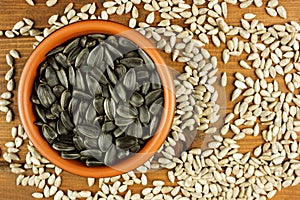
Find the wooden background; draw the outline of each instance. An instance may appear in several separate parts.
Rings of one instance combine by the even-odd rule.
[[[11,29],[15,23],[24,17],[29,18],[35,21],[35,27],[38,28],[48,27],[47,21],[50,16],[54,14],[63,14],[64,7],[70,2],[75,3],[75,8],[79,8],[85,4],[94,1],[70,0],[60,0],[56,6],[51,8],[46,7],[45,0],[36,0],[36,6],[32,7],[26,4],[25,0],[0,0],[0,30],[6,30]],[[23,57],[16,62],[16,82],[18,83],[23,67],[32,50],[32,45],[35,38],[25,37],[12,39],[8,39],[4,37],[0,37],[0,94],[6,90],[6,82],[4,79],[4,75],[9,68],[5,62],[5,55],[11,49],[18,49],[21,53]],[[264,7],[258,8],[252,6],[247,9],[242,10],[235,6],[229,6],[227,22],[231,25],[239,25],[239,21],[243,13],[250,12],[257,14],[256,18],[262,21],[266,26],[281,23],[281,24],[291,20],[295,20],[299,22],[299,16],[300,0],[293,1],[285,0],[281,0],[280,4],[286,7],[288,14],[288,19],[284,20],[278,17],[270,17],[265,12]],[[3,159],[1,155],[0,162],[0,199],[5,200],[23,200],[32,199],[31,194],[32,192],[41,190],[31,187],[15,186],[15,179],[17,175],[11,173],[8,165]],[[12,100],[13,103],[11,107],[14,111],[15,115],[15,120],[8,125],[5,121],[5,114],[0,113],[0,140],[1,154],[6,150],[4,144],[11,139],[10,128],[16,126],[20,123],[17,105],[17,87]],[[89,189],[84,178],[63,172],[63,183],[61,189],[83,190],[87,189],[97,191],[96,185]],[[221,61],[218,66],[221,73],[226,71],[228,75],[228,85],[225,92],[228,98],[233,89],[232,81],[234,81],[233,74],[238,71],[242,70],[236,62],[241,58],[231,58],[229,63],[225,66]],[[287,199],[292,200],[296,200],[300,199],[300,185],[284,189],[277,194],[274,199],[279,200]],[[241,152],[246,152],[251,151],[263,142],[259,136],[255,138],[248,136],[238,144],[242,145]],[[154,179],[166,179],[166,170],[156,171],[148,174],[149,182]],[[220,60],[220,53],[223,48],[215,48],[211,45],[207,45],[207,49]],[[170,61],[169,55],[163,54],[168,65],[180,71],[182,65]],[[126,24],[129,18],[128,14],[126,17],[111,16],[111,20]],[[222,106],[222,110],[227,111],[232,110],[233,105],[227,100],[226,105]],[[201,137],[196,137],[193,147],[202,145]],[[138,185],[130,188],[133,192],[137,192],[141,190],[141,186]],[[24,147],[20,154],[24,159],[25,148]],[[141,19],[144,19],[147,13],[142,13]],[[243,71],[243,74],[247,73],[251,74],[251,71]],[[181,19],[176,22],[182,24]],[[97,14],[100,13],[98,9]],[[282,82],[283,80],[277,80]]]

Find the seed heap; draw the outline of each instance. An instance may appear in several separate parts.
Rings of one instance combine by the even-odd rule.
[[[111,165],[133,153],[137,153],[154,134],[158,126],[163,108],[163,92],[160,78],[150,57],[133,43],[124,37],[108,36],[100,34],[95,34],[74,39],[64,45],[57,47],[48,53],[46,61],[41,64],[34,88],[32,99],[38,118],[36,124],[40,126],[44,137],[53,148],[61,153],[61,157],[65,159],[78,159],[85,161],[87,166]]]
[[[50,196],[54,195],[54,199],[74,199],[83,197],[89,199],[107,199],[111,198],[122,199],[212,199],[216,198],[231,199],[264,199],[271,198],[282,188],[299,184],[300,180],[300,163],[297,158],[300,152],[300,145],[297,141],[297,133],[299,129],[299,104],[298,95],[292,93],[298,89],[299,30],[300,25],[294,21],[281,25],[266,27],[255,18],[256,14],[246,13],[241,21],[241,26],[231,26],[226,23],[228,3],[244,9],[253,4],[257,7],[263,7],[262,0],[235,0],[215,1],[194,0],[190,5],[183,1],[158,1],[142,0],[120,1],[105,1],[99,17],[95,15],[95,3],[90,3],[83,6],[78,13],[73,8],[72,2],[66,6],[63,16],[55,15],[49,18],[50,28],[38,31],[32,28],[36,34],[37,41],[34,47],[52,32],[66,24],[81,20],[92,19],[102,19],[107,20],[113,14],[121,15],[125,13],[130,13],[129,26],[133,28],[140,27],[149,27],[149,32],[144,29],[139,30],[142,34],[157,41],[157,45],[168,53],[172,53],[172,60],[185,63],[184,73],[188,74],[192,79],[196,78],[197,65],[192,61],[193,58],[187,49],[183,44],[177,45],[179,36],[185,35],[196,39],[192,39],[198,48],[195,52],[201,52],[201,47],[211,42],[217,47],[223,43],[228,46],[223,52],[223,62],[228,62],[231,56],[238,56],[242,53],[248,53],[248,61],[240,60],[241,67],[250,70],[255,70],[256,77],[245,77],[242,72],[237,72],[234,76],[236,89],[232,94],[231,100],[236,104],[232,112],[228,113],[224,119],[224,127],[219,131],[214,127],[207,127],[211,119],[204,120],[205,132],[212,136],[212,140],[207,143],[207,149],[196,148],[183,152],[179,158],[175,157],[174,149],[180,141],[185,141],[184,131],[180,131],[181,117],[181,111],[175,116],[171,133],[160,150],[163,157],[159,158],[159,163],[147,161],[139,170],[146,173],[147,169],[156,169],[162,166],[168,169],[167,176],[171,183],[177,182],[178,186],[169,186],[163,182],[154,182],[140,193],[134,195],[129,187],[134,184],[148,185],[146,175],[142,174],[140,178],[135,173],[131,172],[118,176],[99,180],[99,191],[93,194],[89,191],[75,191],[69,190],[64,192],[52,184],[53,177],[49,184],[42,180],[40,186],[44,186],[44,191],[32,195],[38,198]],[[18,175],[17,183],[24,185],[34,185],[31,180],[41,180],[49,175],[42,175],[48,168],[55,167],[50,164],[44,164],[46,160],[36,153],[30,154],[25,158],[29,164],[22,165],[15,164],[11,165],[12,171],[20,171],[30,169],[35,172],[33,176]],[[238,141],[244,139],[246,135],[263,136],[264,144],[254,149],[254,157],[250,152],[243,154],[239,152]],[[287,15],[285,9],[275,0],[269,0],[266,5],[266,11],[273,9],[277,14],[272,11],[273,16],[278,15],[284,19]],[[140,21],[140,15],[136,5],[141,3],[148,13],[147,22]],[[208,102],[212,99],[213,85],[205,84]],[[283,77],[289,91],[283,90],[281,85],[274,78]],[[182,20],[189,25],[188,29],[175,23],[173,19]],[[232,84],[223,75],[222,85]],[[212,104],[205,101],[198,101],[204,107]],[[149,26],[154,24],[158,21],[159,28],[155,29]],[[89,179],[89,186],[95,183],[96,179]],[[162,38],[160,34],[165,31],[167,39]],[[174,82],[181,83],[184,75]],[[179,107],[180,102],[175,110],[180,110],[184,104]],[[176,33],[172,36],[168,37],[169,32]],[[233,134],[232,138],[225,134],[229,133]],[[265,125],[266,129],[262,130],[261,125]],[[30,151],[35,148],[30,145]],[[194,89],[190,89],[194,95]],[[16,166],[19,170],[13,170]],[[204,74],[203,80],[207,79]],[[8,36],[13,35],[9,32]]]

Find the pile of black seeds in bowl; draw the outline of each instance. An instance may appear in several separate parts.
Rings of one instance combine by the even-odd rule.
[[[76,38],[56,48],[49,52],[46,59],[40,66],[31,97],[37,117],[36,125],[40,127],[43,136],[54,149],[60,152],[61,157],[65,159],[78,159],[84,162],[89,166],[113,165],[119,161],[138,152],[153,135],[158,127],[163,109],[163,90],[160,77],[157,72],[155,65],[149,56],[141,49],[124,37],[95,34]]]

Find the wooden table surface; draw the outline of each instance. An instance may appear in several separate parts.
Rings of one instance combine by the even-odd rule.
[[[25,0],[0,0],[0,30],[6,30],[11,29],[15,23],[24,17],[29,18],[35,21],[35,27],[38,28],[50,27],[47,23],[49,17],[54,14],[63,14],[64,7],[70,2],[75,3],[75,8],[79,8],[85,4],[94,1],[70,0],[59,0],[58,4],[51,8],[46,7],[45,0],[36,0],[37,4],[34,8],[26,4]],[[9,68],[5,62],[5,55],[11,49],[18,49],[21,53],[23,57],[16,62],[16,83],[18,83],[24,64],[32,51],[32,45],[35,38],[27,37],[23,37],[12,39],[8,39],[4,37],[0,37],[0,94],[6,90],[6,82],[4,79],[4,75]],[[293,1],[285,0],[281,0],[280,4],[284,5],[288,13],[288,19],[285,20],[278,17],[271,17],[266,14],[264,7],[258,8],[252,6],[247,9],[242,10],[235,6],[229,6],[228,17],[226,21],[231,25],[239,25],[239,21],[243,13],[250,12],[255,13],[259,19],[267,26],[280,23],[281,24],[291,20],[295,20],[299,22],[299,16],[300,0]],[[31,193],[40,190],[32,187],[15,186],[15,180],[17,175],[10,172],[9,164],[5,162],[1,155],[0,162],[0,199],[5,200],[23,200],[32,199]],[[6,150],[4,144],[11,139],[10,131],[12,126],[17,126],[20,122],[17,104],[17,87],[12,100],[13,103],[11,107],[15,114],[15,120],[9,124],[5,122],[5,114],[0,113],[0,145],[2,154]],[[88,188],[85,178],[77,176],[64,172],[63,175],[63,183],[61,189],[65,190],[69,189],[78,190],[83,190],[88,189],[93,191],[97,191],[97,186],[93,186],[92,188]],[[225,66],[221,61],[218,65],[220,72],[226,71],[228,75],[228,85],[225,93],[228,98],[233,90],[233,74],[243,69],[237,65],[237,61],[241,58],[231,58],[229,63]],[[294,187],[290,187],[278,192],[274,199],[279,200],[296,200],[300,199],[300,185]],[[246,152],[251,151],[257,146],[263,143],[260,137],[247,137],[238,143],[241,145],[241,152]],[[148,175],[150,182],[154,179],[167,179],[165,170],[162,170],[153,172]],[[220,60],[220,56],[221,50],[225,47],[219,48],[215,48],[209,44],[206,48]],[[171,62],[169,55],[163,54],[168,65],[180,71],[182,66],[181,64]],[[126,24],[129,18],[127,14],[126,17],[119,17],[113,16],[109,19]],[[222,108],[226,111],[232,110],[233,105],[227,98],[227,102]],[[193,146],[199,146],[202,144],[201,137],[196,137]],[[25,158],[26,147],[22,147],[22,151],[20,153],[20,157]],[[135,192],[139,192],[142,186],[129,187]],[[245,76],[252,71],[243,71]],[[146,13],[142,13],[142,19],[144,19]],[[182,20],[178,20],[178,24],[182,24]],[[98,9],[97,14],[100,13]]]

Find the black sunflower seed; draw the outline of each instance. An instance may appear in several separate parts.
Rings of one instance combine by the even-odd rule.
[[[118,49],[107,43],[105,43],[105,47],[108,51],[109,54],[112,59],[112,60],[116,60],[116,59],[124,57],[123,56],[123,55]]]
[[[76,151],[62,151],[61,153],[61,157],[64,159],[72,159],[70,160],[79,159],[81,157],[80,153],[79,153]]]
[[[116,127],[116,125],[111,121],[107,121],[109,122],[104,123],[102,127],[102,131],[108,133],[106,132],[110,132],[113,131]]]
[[[81,137],[80,137],[76,135],[73,137],[73,142],[76,148],[76,150],[80,152],[84,150],[85,149],[84,142]]]
[[[125,118],[136,118],[138,114],[138,109],[137,111],[136,107],[134,107],[128,104],[122,104],[124,105],[119,105],[117,109],[117,114],[122,117]]]
[[[137,138],[142,138],[143,134],[143,131],[141,123],[138,120],[128,126],[128,130],[127,128],[126,133],[129,137],[130,136]]]
[[[117,65],[115,68],[115,72],[118,77],[118,79],[121,79],[125,74],[127,70],[125,66],[121,64]]]
[[[140,107],[144,102],[144,99],[142,95],[137,92],[134,92],[130,99],[130,104],[136,107]]]
[[[157,116],[163,109],[163,99],[161,96],[159,99],[155,100],[149,108],[150,113],[155,116]]]
[[[71,118],[70,114],[66,111],[62,111],[64,112],[61,112],[61,116],[60,118],[63,124],[68,130],[72,130],[74,127],[74,125],[71,119]]]
[[[87,85],[90,92],[92,96],[96,96],[101,94],[102,92],[102,88],[99,82],[93,77],[87,74],[86,79]]]
[[[130,69],[124,76],[123,83],[124,86],[131,91],[133,91],[136,85],[136,74],[134,69]]]
[[[148,93],[145,98],[145,103],[146,105],[150,105],[152,103],[157,99],[160,97],[162,97],[162,89],[156,89],[158,90],[154,90]]]
[[[65,135],[69,133],[69,131],[64,125],[61,120],[58,120],[56,124],[56,129],[58,134],[61,135]]]
[[[56,131],[50,126],[46,124],[43,124],[42,127],[42,131],[43,135],[47,141],[51,144],[52,144],[55,139],[56,139],[58,135]]]
[[[74,87],[75,86],[76,76],[75,72],[73,67],[69,67],[68,70],[68,77],[70,85]]]
[[[97,140],[93,138],[88,138],[87,136],[84,140],[84,145],[86,149],[96,149],[100,148],[98,146]]]
[[[128,51],[136,50],[137,48],[137,46],[131,41],[126,38],[122,37],[119,37],[118,43],[122,48],[127,50]]]
[[[150,71],[155,70],[155,66],[152,60],[142,49],[138,49],[138,53],[142,58],[145,64],[146,68]]]
[[[63,90],[64,92],[66,88],[61,85],[55,85],[57,86],[53,87],[53,90],[52,88],[54,95],[58,98],[60,98],[62,93],[63,93]]]
[[[54,143],[52,145],[53,148],[58,151],[74,151],[75,149],[74,145],[59,141],[54,141]]]
[[[106,98],[104,101],[104,111],[106,115],[110,120],[114,120],[116,113],[116,106],[114,100],[110,98]]]
[[[69,90],[66,90],[61,94],[60,105],[63,110],[66,110],[69,104],[70,104],[70,99],[71,101],[72,96]]]
[[[60,82],[64,87],[68,89],[69,85],[68,78],[66,74],[66,73],[63,68],[61,69],[56,72],[57,74],[57,76]]]
[[[98,114],[102,115],[103,113],[104,115],[104,102],[105,98],[101,97],[96,97],[93,101],[93,105]]]
[[[63,51],[63,54],[67,55],[68,54],[75,48],[77,48],[80,41],[80,38],[77,38],[72,41],[67,45],[65,47]]]
[[[78,133],[79,133],[89,138],[91,138],[96,139],[99,135],[101,131],[101,128],[95,125],[87,124],[83,125],[78,125],[77,128]]]
[[[104,153],[99,150],[95,149],[86,149],[88,150],[84,150],[80,152],[81,156],[83,156],[87,158],[94,158],[98,160],[101,160],[103,157]]]
[[[45,70],[45,78],[47,82],[47,84],[51,87],[53,87],[59,84],[59,81],[56,74],[55,70],[51,67],[47,67]]]
[[[90,66],[94,67],[100,65],[101,60],[102,61],[104,53],[104,47],[103,49],[102,45],[99,45],[95,47],[89,54],[87,60],[87,64]]]
[[[119,116],[115,118],[115,124],[119,127],[124,127],[129,125],[134,122],[134,119],[132,118],[127,118],[119,117]]]
[[[136,144],[137,144],[137,139],[133,137],[127,136],[122,136],[124,137],[120,137],[116,139],[116,146],[121,149],[128,149],[132,147]]]
[[[55,55],[55,60],[56,60],[58,64],[64,68],[67,68],[71,66],[71,65],[67,57],[62,53],[58,53],[56,54]]]
[[[35,110],[39,118],[45,123],[47,123],[47,121],[48,121],[46,117],[46,113],[45,108],[39,105],[34,105]]]
[[[86,162],[86,166],[91,167],[95,167],[103,165],[105,163],[102,161],[100,161],[96,159],[87,159]]]
[[[111,145],[109,149],[107,151],[104,158],[104,164],[108,166],[110,166],[116,163],[118,160],[117,158],[118,152],[115,146],[116,145]]]
[[[60,104],[57,102],[56,102],[51,106],[51,110],[50,108],[52,114],[56,116],[57,117],[59,117],[61,111],[62,113],[63,109],[62,109]]]
[[[111,83],[114,85],[118,82],[118,79],[116,75],[111,69],[112,68],[108,67],[107,70],[108,77]]]
[[[75,67],[78,68],[86,61],[89,54],[89,50],[88,48],[84,48],[84,50],[83,48],[77,56],[75,62]]]
[[[150,113],[147,106],[141,106],[139,109],[139,118],[141,122],[141,123],[146,124],[148,124],[150,120]]]
[[[56,96],[53,93],[50,87],[49,86],[49,85],[44,84],[40,84],[37,89],[37,95],[41,103],[45,108],[49,108],[56,100]]]
[[[124,65],[129,68],[141,67],[143,64],[143,60],[140,58],[134,57],[130,57],[128,58],[124,58],[120,60],[120,63]]]
[[[63,51],[65,47],[63,46],[59,46],[50,51],[47,55],[48,57],[55,54],[59,53]]]

